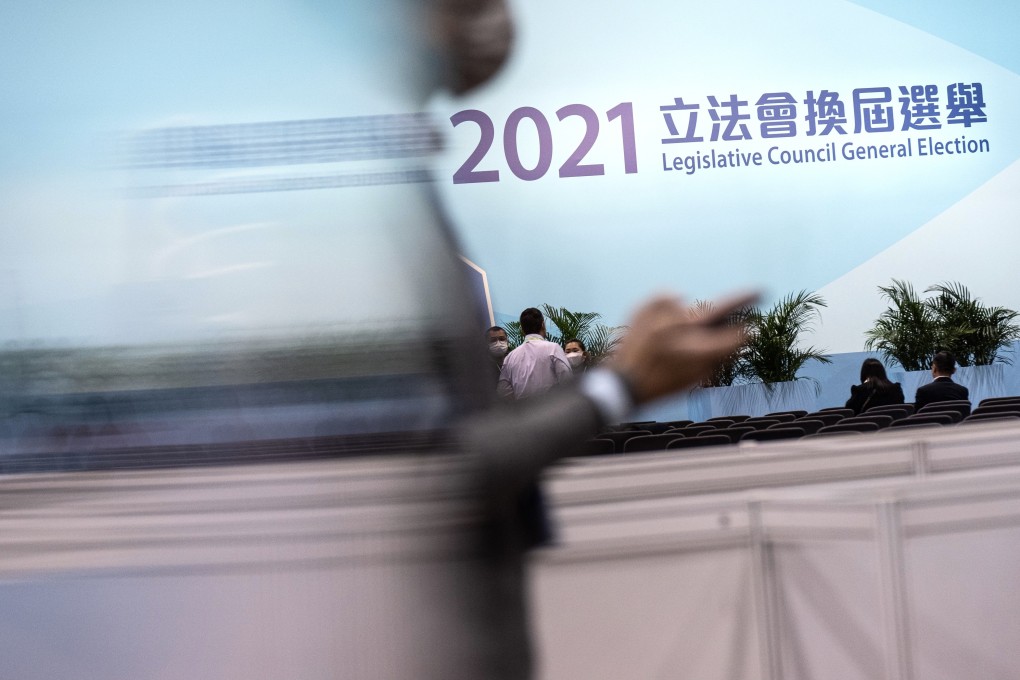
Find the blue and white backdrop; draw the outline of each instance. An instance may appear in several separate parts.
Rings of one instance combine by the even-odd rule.
[[[767,300],[802,288],[820,292],[829,303],[812,342],[832,352],[861,352],[864,332],[885,306],[876,288],[898,277],[920,288],[945,280],[960,281],[987,303],[1020,307],[1020,292],[1012,265],[1017,243],[1020,138],[1013,115],[1020,102],[1020,51],[1011,37],[1020,9],[1000,2],[914,4],[896,0],[703,3],[642,2],[623,10],[605,3],[571,1],[544,3],[522,0],[514,4],[520,24],[518,48],[500,80],[465,100],[440,102],[449,121],[449,147],[441,177],[443,193],[460,227],[468,256],[487,271],[497,313],[511,319],[523,308],[544,302],[600,313],[620,324],[636,299],[664,288],[702,299],[737,288],[763,289]]]

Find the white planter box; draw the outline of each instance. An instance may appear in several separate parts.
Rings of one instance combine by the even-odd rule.
[[[769,386],[760,383],[716,388],[705,388],[693,391],[689,401],[689,417],[693,420],[704,420],[713,416],[744,414],[757,417],[772,412],[791,410],[814,411],[817,404],[817,384],[810,380],[799,380],[790,382],[776,383]]]

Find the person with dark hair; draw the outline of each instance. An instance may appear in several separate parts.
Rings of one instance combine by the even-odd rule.
[[[893,383],[888,379],[883,364],[875,358],[867,358],[862,364],[860,374],[861,384],[852,386],[850,399],[846,402],[845,407],[853,410],[855,414],[859,414],[871,407],[898,404],[902,404],[906,401],[900,383]]]
[[[564,350],[568,361],[575,375],[583,374],[587,370],[589,358],[584,343],[579,339],[575,338],[567,341],[564,346]]]
[[[506,356],[508,352],[508,337],[505,329],[499,326],[492,326],[486,331],[490,359],[489,366],[493,384],[498,383],[499,376]]]
[[[933,357],[932,368],[933,382],[918,388],[915,397],[915,412],[929,404],[941,401],[958,400],[969,400],[969,389],[953,381],[951,376],[955,373],[956,357],[949,351],[940,351]]]
[[[545,334],[544,315],[536,308],[527,308],[521,312],[520,318],[521,332],[525,335],[541,333],[544,338]]]
[[[527,308],[520,314],[520,324],[525,341],[505,358],[497,387],[498,392],[501,396],[517,400],[545,393],[554,386],[569,378],[572,372],[564,351],[558,344],[547,340],[544,318],[540,310],[533,308]]]

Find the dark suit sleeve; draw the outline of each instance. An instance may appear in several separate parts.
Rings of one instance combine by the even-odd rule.
[[[914,399],[915,413],[921,409],[927,402],[925,400],[923,391],[925,386],[922,386],[917,388]]]
[[[905,396],[901,384],[897,382],[898,383],[893,383],[893,390],[892,392],[894,400],[894,403],[902,404],[905,403]]]
[[[866,385],[855,385],[851,387],[851,397],[846,402],[845,407],[853,410],[855,414],[859,414],[863,407],[867,399],[871,394]]]
[[[551,391],[542,397],[505,404],[473,418],[457,429],[458,448],[467,455],[477,476],[476,482],[489,502],[499,505],[512,505],[524,489],[536,481],[544,469],[561,458],[575,453],[586,439],[594,435],[603,423],[595,404],[572,384]]]

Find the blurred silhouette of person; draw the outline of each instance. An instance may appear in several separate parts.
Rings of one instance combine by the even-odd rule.
[[[969,389],[953,381],[952,377],[956,369],[956,363],[955,356],[949,351],[940,351],[934,356],[931,369],[933,378],[932,382],[917,389],[915,397],[915,411],[919,411],[926,405],[940,401],[959,400],[969,400]]]
[[[588,369],[589,357],[584,344],[581,340],[576,338],[567,341],[564,346],[564,351],[568,361],[575,376],[583,374]]]
[[[544,319],[538,309],[525,310],[520,320],[527,341],[505,358],[498,389],[518,399],[468,418],[455,430],[459,450],[475,474],[472,482],[485,520],[476,537],[476,559],[464,568],[459,595],[462,630],[449,633],[473,639],[471,663],[450,671],[454,676],[517,679],[531,678],[532,662],[526,604],[526,551],[542,542],[543,523],[530,510],[535,506],[527,501],[545,468],[573,452],[605,425],[621,422],[637,406],[697,384],[744,341],[744,329],[724,323],[730,315],[754,302],[750,295],[723,301],[710,311],[698,313],[673,296],[654,298],[638,308],[612,361],[587,372],[580,380],[560,381],[572,373],[562,348],[544,339]],[[491,78],[506,58],[514,32],[504,0],[435,0],[432,31],[446,57],[448,84],[455,93],[465,92]]]
[[[535,484],[544,468],[573,452],[603,426],[623,420],[633,407],[697,384],[744,341],[744,330],[723,325],[728,315],[752,302],[748,297],[723,302],[706,315],[700,316],[674,297],[659,297],[639,307],[613,359],[578,379],[559,386],[540,396],[515,402],[474,417],[457,430],[462,450],[476,472],[477,495],[484,505],[485,527],[478,535],[480,554],[464,575],[466,620],[473,622],[471,633],[491,656],[482,664],[488,669],[481,678],[531,678],[531,658],[526,607],[526,552],[535,544],[538,525],[529,523],[521,510],[521,496]]]
[[[572,376],[572,370],[563,349],[556,343],[548,341],[544,318],[540,310],[533,308],[526,308],[520,315],[521,331],[524,335],[524,342],[507,356],[503,364],[497,388],[501,396],[518,400],[542,394]]]
[[[887,377],[885,369],[881,362],[873,358],[867,358],[862,364],[860,371],[860,384],[851,387],[851,396],[844,406],[853,410],[855,414],[859,414],[871,407],[898,404],[903,404],[905,400],[904,394],[900,383],[893,383]]]

